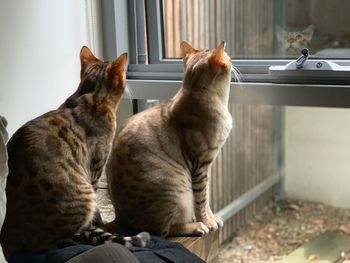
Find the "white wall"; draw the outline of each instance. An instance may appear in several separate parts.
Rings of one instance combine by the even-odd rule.
[[[286,165],[286,173],[285,188],[287,197],[305,200],[315,201],[339,207],[346,207],[350,208],[350,109],[318,108],[296,107],[287,107],[286,111],[285,142],[286,157],[285,161]]]
[[[87,45],[88,37],[85,1],[81,0],[25,0],[0,0],[0,114],[6,117],[8,121],[8,128],[10,135],[18,128],[27,121],[50,110],[57,108],[77,87],[79,83],[79,73],[80,69],[79,52],[82,45]]]

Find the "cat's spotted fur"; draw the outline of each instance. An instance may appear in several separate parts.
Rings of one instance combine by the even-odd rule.
[[[9,173],[6,193],[8,198],[6,219],[1,234],[1,242],[7,255],[17,251],[34,251],[47,249],[52,243],[61,238],[71,237],[77,232],[89,226],[93,221],[97,210],[95,188],[111,148],[112,142],[116,127],[116,110],[126,86],[125,73],[127,62],[126,52],[112,62],[104,62],[96,58],[87,47],[83,47],[80,54],[81,64],[81,82],[76,92],[71,96],[58,108],[26,123],[13,135],[8,144],[9,166]]]
[[[227,108],[228,104],[231,75],[231,60],[224,51],[224,41],[216,49],[199,51],[190,46],[186,41],[180,45],[184,61],[185,72],[182,87],[170,101],[151,108],[131,117],[118,132],[114,140],[112,151],[106,167],[106,171],[111,198],[115,208],[117,222],[120,226],[136,230],[143,230],[164,236],[185,235],[203,235],[224,225],[222,220],[213,214],[209,206],[208,193],[208,173],[213,162],[231,130],[232,120]]]

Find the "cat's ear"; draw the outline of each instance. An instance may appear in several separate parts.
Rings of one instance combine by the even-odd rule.
[[[315,25],[311,24],[309,26],[302,31],[303,36],[310,42],[313,36],[315,29]]]
[[[212,69],[215,71],[225,66],[225,64],[226,66],[224,57],[225,51],[225,47],[226,45],[224,41],[222,41],[218,46],[217,48],[212,51],[212,53],[208,59],[208,62]]]
[[[192,47],[188,42],[184,41],[182,41],[182,43],[180,45],[181,54],[184,60],[188,55],[193,54],[198,52],[198,50]]]
[[[128,62],[128,53],[124,52],[126,53],[121,54],[117,59],[112,62],[109,72],[109,78],[113,83],[118,82],[119,79],[125,80],[126,78],[126,70]]]
[[[87,64],[95,63],[95,62],[99,61],[93,54],[89,48],[85,46],[84,45],[81,49],[80,54],[80,59],[82,67],[82,68],[86,67]]]

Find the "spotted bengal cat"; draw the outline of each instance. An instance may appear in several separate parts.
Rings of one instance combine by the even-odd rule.
[[[228,104],[232,65],[230,58],[224,51],[225,45],[223,41],[215,50],[198,50],[194,48],[187,42],[182,42],[181,47],[184,63],[184,77],[182,87],[170,101],[148,109],[128,119],[117,133],[113,143],[112,151],[106,166],[107,175],[110,195],[116,211],[116,224],[128,229],[143,230],[164,236],[185,235],[203,235],[224,225],[222,220],[213,214],[209,206],[208,193],[208,180],[210,167],[224,143],[231,129],[232,121],[228,108]]]
[[[127,53],[122,54],[115,60],[111,62],[104,62],[96,58],[87,47],[83,47],[80,52],[81,68],[81,81],[77,91],[73,94],[57,109],[49,112],[28,122],[18,129],[8,143],[9,169],[8,181],[6,189],[7,198],[7,212],[4,225],[1,233],[1,242],[8,258],[14,252],[46,250],[53,242],[61,238],[71,237],[77,232],[89,227],[94,221],[97,211],[95,189],[110,150],[116,127],[116,110],[125,89],[126,83],[125,71],[127,64]],[[99,229],[92,228],[95,233]]]

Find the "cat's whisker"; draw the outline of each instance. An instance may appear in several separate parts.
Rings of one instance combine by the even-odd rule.
[[[124,97],[127,99],[132,100],[133,97],[132,90],[127,87],[126,88],[124,93]]]
[[[127,88],[129,87],[127,86],[124,93],[124,99],[125,99],[129,102],[129,106],[132,108],[133,107],[132,102],[132,98],[133,100],[134,95],[131,89]]]
[[[239,69],[233,65],[231,65],[231,72],[233,76],[233,80],[234,78],[235,82],[239,82],[238,83],[242,81],[241,75],[242,75]]]

